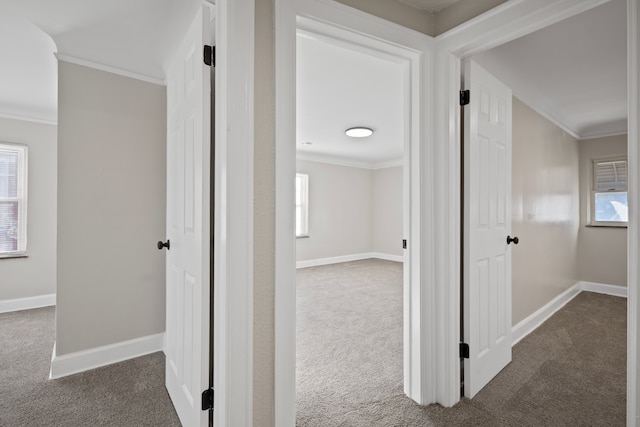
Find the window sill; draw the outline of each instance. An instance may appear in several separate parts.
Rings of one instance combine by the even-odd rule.
[[[627,223],[623,224],[587,224],[586,227],[593,228],[604,228],[621,229],[625,229],[629,228]]]
[[[0,259],[4,259],[21,258],[27,258],[28,256],[26,252],[20,252],[18,253],[10,253],[0,254]]]
[[[296,237],[297,239],[306,238],[310,238],[310,235],[297,235]]]

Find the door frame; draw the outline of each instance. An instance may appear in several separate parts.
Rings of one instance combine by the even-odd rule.
[[[432,161],[430,131],[430,105],[427,101],[430,87],[432,38],[335,2],[312,0],[276,0],[276,111],[280,113],[276,117],[276,231],[275,350],[275,426],[295,426],[295,329],[296,307],[295,278],[294,185],[296,166],[295,134],[296,128],[295,112],[296,34],[298,29],[351,45],[356,45],[369,52],[378,51],[380,56],[391,56],[407,62],[406,92],[410,97],[406,134],[404,165],[410,165],[403,171],[405,183],[409,182],[409,208],[404,202],[409,218],[408,253],[410,270],[405,280],[404,305],[405,343],[404,360],[405,393],[422,405],[432,402],[432,394],[428,387],[433,383],[433,373],[423,367],[429,366],[426,349],[432,337],[425,318],[431,313],[426,310],[434,277],[420,272],[430,271],[431,257],[424,255],[435,251],[422,237],[423,224],[432,224],[430,212],[424,209],[432,195],[418,190],[432,180],[425,172],[424,161]]]
[[[510,41],[605,3],[610,0],[522,0],[506,3],[437,37],[437,58],[440,60],[435,79],[443,87],[445,82],[459,82],[462,60]],[[627,410],[627,425],[636,425],[640,411],[637,389],[640,339],[640,330],[637,326],[638,317],[637,313],[640,296],[638,292],[640,277],[637,262],[640,246],[640,238],[637,231],[640,221],[640,206],[637,201],[640,197],[639,175],[640,153],[638,149],[638,70],[638,49],[640,44],[637,26],[640,20],[637,0],[628,0],[628,68],[629,88],[628,153],[630,208],[628,235],[628,289]],[[436,122],[436,132],[447,137],[450,146],[460,144],[460,115],[457,100],[451,97],[449,93],[438,92],[438,104],[447,106],[448,113],[444,119]],[[452,181],[461,175],[459,153],[455,153],[447,173]],[[451,203],[459,213],[460,189],[451,195]],[[460,382],[459,375],[447,378],[452,387]],[[449,234],[454,245],[459,242],[457,233],[450,229]],[[459,304],[455,309],[453,322],[459,326]],[[459,269],[450,268],[449,275],[452,279],[459,274]],[[447,339],[449,348],[457,339],[452,336]],[[458,390],[456,401],[461,397]],[[442,402],[445,407],[452,405]],[[455,130],[447,133],[448,128]]]
[[[215,399],[214,426],[250,426],[253,421],[253,191],[254,97],[254,0],[200,0],[202,4],[215,4],[216,75],[215,82],[215,159],[214,242],[214,325],[213,332],[215,353],[214,364],[214,379]]]

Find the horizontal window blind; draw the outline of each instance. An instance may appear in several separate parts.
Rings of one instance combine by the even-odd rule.
[[[617,160],[615,161],[594,161],[594,190],[598,192],[615,191],[627,191],[627,160]]]

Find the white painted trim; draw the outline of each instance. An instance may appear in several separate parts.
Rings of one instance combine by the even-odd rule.
[[[142,74],[95,62],[71,56],[66,54],[54,53],[55,56],[58,60],[99,70],[134,79],[140,80],[145,82],[163,86],[166,86],[166,81],[160,78],[149,76]]]
[[[385,254],[383,253],[372,252],[371,254],[371,258],[397,262],[401,262],[400,263],[404,262],[404,257],[400,255]]]
[[[582,292],[591,292],[627,298],[627,287],[599,283],[580,281],[550,301],[531,315],[524,319],[516,325],[512,327],[512,346],[514,346],[525,337],[531,333],[574,298]]]
[[[296,160],[310,161],[320,163],[331,164],[341,166],[352,167],[364,169],[374,170],[400,166],[403,166],[403,159],[395,159],[373,163],[362,161],[355,159],[342,158],[334,156],[314,153],[308,153],[296,151]]]
[[[590,135],[582,136],[580,139],[581,141],[594,139],[605,138],[623,135],[627,135],[628,131],[626,129],[625,131],[615,132],[606,133],[594,135]]]
[[[628,296],[628,288],[623,286],[614,285],[592,282],[580,281],[577,285],[581,291],[591,292],[603,294],[620,297],[627,298]]]
[[[46,119],[46,118],[26,116],[18,114],[12,114],[0,112],[0,118],[20,121],[24,121],[42,124],[51,125],[57,125],[57,120]]]
[[[72,353],[59,356],[55,355],[55,346],[54,349],[54,355],[52,359],[49,379],[55,379],[89,370],[145,355],[163,350],[164,342],[164,333],[160,333],[131,340]]]
[[[511,94],[522,102],[527,106],[547,120],[555,125],[568,134],[572,137],[579,140],[585,139],[578,134],[563,123],[558,120],[551,114],[545,111],[538,105],[534,102],[531,102],[531,100],[514,91],[514,92]]]
[[[252,426],[253,418],[253,212],[254,75],[255,71],[254,52],[255,2],[251,0],[217,0],[215,26],[216,53],[215,84],[215,143],[214,278],[214,346],[216,353],[214,360],[214,387],[216,391],[216,409],[214,413],[214,425],[219,426]]]
[[[401,256],[372,252],[364,253],[354,254],[332,257],[298,261],[296,263],[296,269],[319,266],[342,263],[374,258],[377,259],[399,262],[403,262],[403,257]]]
[[[516,325],[512,327],[512,346],[514,346],[525,337],[531,333],[549,318],[579,294],[581,291],[579,283],[577,283],[550,301],[531,315],[521,321]]]
[[[56,306],[56,294],[49,294],[8,300],[0,300],[0,313],[4,313],[50,306]]]
[[[640,32],[638,28],[640,21],[640,8],[638,0],[628,0],[627,22],[628,82],[628,146],[629,204],[628,241],[627,264],[628,268],[627,341],[627,426],[640,426],[640,395],[638,391],[640,356],[640,329],[638,325],[638,310],[640,294],[637,290],[640,286],[640,272],[638,268],[638,261],[640,254],[640,202],[640,172],[639,130],[638,123],[640,119],[640,57],[638,52],[640,48]]]
[[[463,59],[498,46],[588,10],[601,4],[608,2],[610,0],[510,0],[436,37],[437,42],[444,49]]]

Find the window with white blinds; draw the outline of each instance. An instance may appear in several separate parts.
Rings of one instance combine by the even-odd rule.
[[[296,174],[295,185],[296,218],[296,237],[303,237],[308,236],[308,174]]]
[[[619,158],[615,159],[601,159],[593,160],[593,170],[592,174],[593,178],[590,217],[591,215],[591,225],[612,225],[623,226],[627,224],[628,218],[627,183],[627,162],[626,158]]]
[[[27,230],[27,147],[24,145],[0,143],[0,257],[20,256],[26,254]]]

